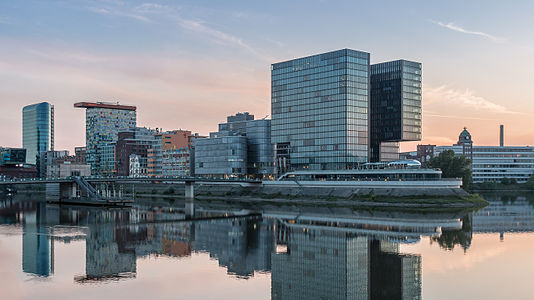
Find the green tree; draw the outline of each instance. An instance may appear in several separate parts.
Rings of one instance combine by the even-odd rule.
[[[471,161],[464,156],[456,156],[453,150],[445,150],[435,157],[431,158],[428,162],[427,166],[431,168],[436,168],[442,170],[442,178],[462,178],[463,184],[464,189],[468,189],[470,184],[472,180],[472,175],[470,167]]]

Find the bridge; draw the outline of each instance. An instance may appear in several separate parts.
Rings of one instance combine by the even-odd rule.
[[[234,178],[228,179],[196,177],[104,177],[90,176],[86,177],[76,176],[62,178],[43,178],[0,180],[0,187],[8,188],[17,185],[42,184],[46,184],[46,193],[48,201],[57,202],[64,202],[75,199],[77,203],[111,205],[132,202],[133,199],[123,199],[123,185],[130,183],[135,185],[137,183],[173,183],[185,185],[185,192],[184,196],[187,203],[192,202],[194,198],[194,183],[227,183],[253,185],[261,185],[262,181],[258,180]],[[115,188],[115,184],[119,184],[121,188],[117,191]],[[108,188],[111,183],[113,185],[113,189]],[[97,187],[102,185],[102,189]]]

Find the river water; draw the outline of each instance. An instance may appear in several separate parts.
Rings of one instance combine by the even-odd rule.
[[[195,216],[186,216],[178,203],[171,205],[145,204],[127,208],[101,208],[52,205],[36,199],[0,198],[0,299],[418,299],[533,299],[534,257],[534,201],[527,195],[519,194],[485,195],[491,205],[476,212],[424,213],[357,211],[350,209],[310,209],[274,207],[254,208],[262,214],[251,215],[244,208],[197,204]]]

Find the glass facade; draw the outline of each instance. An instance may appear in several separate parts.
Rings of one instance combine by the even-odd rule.
[[[35,104],[23,107],[23,148],[25,148],[27,152],[26,157],[26,163],[35,165],[39,154],[44,151],[50,151],[54,149],[54,107],[46,102]]]
[[[250,177],[259,178],[267,178],[274,173],[273,162],[274,157],[273,148],[271,141],[271,120],[249,120],[246,124],[247,149],[248,173]]]
[[[104,108],[94,107],[96,108],[87,108],[86,113],[86,142],[87,152],[86,156],[87,164],[91,164],[91,170],[92,174],[101,175],[108,175],[113,171],[114,163],[111,157],[112,150],[108,145],[116,143],[118,132],[136,127],[136,110]]]
[[[353,168],[368,161],[368,141],[369,67],[369,53],[346,49],[335,51],[274,64],[271,68],[271,76],[272,142],[275,146],[277,170],[304,169],[344,169]]]
[[[422,67],[420,63],[402,60],[387,62],[371,65],[371,71],[370,134],[370,160],[374,162],[392,158],[392,148],[394,144],[387,142],[416,141],[421,140],[422,112],[421,108],[422,94]],[[386,150],[383,155],[381,149]]]
[[[245,177],[247,174],[247,138],[244,136],[222,136],[203,139],[199,139],[195,141],[195,175],[210,177],[224,178],[233,177]]]

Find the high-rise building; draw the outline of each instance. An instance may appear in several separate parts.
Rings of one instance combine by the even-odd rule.
[[[120,105],[117,103],[108,103],[100,102],[94,103],[84,102],[74,103],[74,107],[81,108],[86,108],[86,162],[91,165],[91,172],[95,175],[108,175],[113,173],[113,166],[107,162],[105,166],[102,160],[103,156],[106,147],[111,144],[116,143],[119,131],[122,131],[136,127],[136,107]],[[112,151],[106,151],[108,154]]]
[[[27,149],[26,163],[36,165],[37,157],[42,151],[53,151],[54,147],[54,106],[46,102],[30,105],[23,107],[23,148]]]
[[[282,173],[289,169],[350,169],[368,161],[369,91],[369,71],[370,53],[346,49],[336,51],[330,52],[273,64],[271,68],[271,89],[272,142],[275,147],[277,172]]]
[[[408,141],[417,141],[421,140],[422,113],[421,109],[422,93],[422,67],[420,63],[403,60],[398,60],[371,65],[370,70],[370,148],[370,162],[399,160],[399,142]]]

